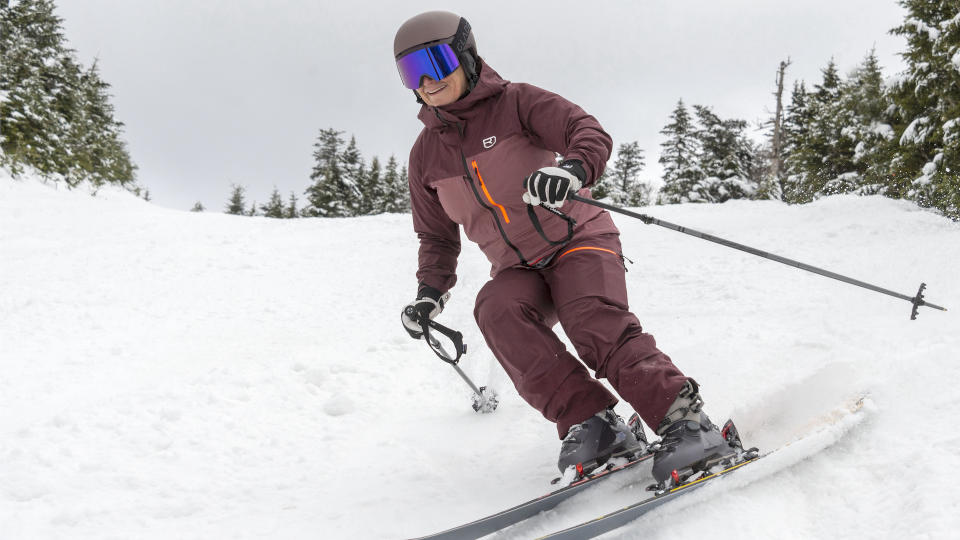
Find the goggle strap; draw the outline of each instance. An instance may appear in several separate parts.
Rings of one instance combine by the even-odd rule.
[[[469,23],[465,18],[461,17],[458,28],[451,41],[451,45],[455,53],[462,53],[465,49],[470,35],[471,27]]]

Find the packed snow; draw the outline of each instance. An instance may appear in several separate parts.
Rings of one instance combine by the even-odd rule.
[[[276,220],[164,209],[112,188],[90,193],[0,175],[0,532],[2,539],[182,538],[365,539],[420,537],[548,493],[559,446],[554,428],[519,398],[485,344],[472,318],[473,297],[488,278],[489,265],[477,249],[465,242],[458,284],[440,322],[463,332],[470,349],[460,364],[473,380],[500,392],[501,406],[492,414],[473,413],[469,389],[453,370],[401,329],[398,312],[414,295],[417,244],[408,214],[339,219]],[[912,295],[924,280],[928,299],[952,311],[921,310],[917,321],[909,321],[909,303],[616,215],[621,229],[632,308],[678,366],[701,383],[709,414],[718,422],[733,416],[747,444],[769,450],[795,440],[850,399],[867,395],[865,409],[610,534],[608,538],[955,538],[960,530],[960,431],[955,418],[960,405],[960,225],[910,203],[875,197],[836,196],[802,206],[742,201],[645,208],[654,216]],[[493,538],[531,538],[597,516],[645,497],[646,471],[630,471]]]

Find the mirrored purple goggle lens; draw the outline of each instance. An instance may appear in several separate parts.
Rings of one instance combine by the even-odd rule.
[[[397,60],[397,65],[403,84],[410,89],[416,89],[420,87],[420,83],[423,76],[428,76],[435,80],[443,79],[455,71],[460,65],[456,55],[449,44],[440,44],[411,52]]]

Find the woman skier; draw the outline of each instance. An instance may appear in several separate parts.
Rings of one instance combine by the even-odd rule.
[[[663,440],[654,458],[653,473],[657,481],[666,481],[672,471],[733,453],[721,434],[703,411],[697,383],[681,373],[629,310],[619,232],[606,210],[565,201],[571,192],[586,198],[610,156],[612,140],[595,118],[562,97],[531,85],[506,81],[478,56],[475,38],[467,20],[450,12],[430,11],[406,20],[395,35],[394,54],[403,84],[415,92],[424,126],[409,155],[409,185],[414,229],[419,239],[418,292],[411,305],[420,318],[435,318],[442,310],[456,281],[461,227],[491,261],[491,279],[477,295],[474,316],[488,345],[523,399],[556,425],[562,441],[558,463],[560,471],[580,465],[587,473],[613,455],[639,446],[638,440],[613,409],[618,400],[583,365],[607,380]],[[405,330],[417,340],[424,331],[417,319],[406,315],[406,306],[401,316]],[[558,321],[583,362],[569,352],[551,329]]]

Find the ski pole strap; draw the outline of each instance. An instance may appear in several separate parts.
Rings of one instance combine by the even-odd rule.
[[[463,336],[461,332],[450,329],[431,319],[423,317],[419,321],[429,347],[441,360],[452,365],[458,364],[459,360],[466,352],[467,348],[463,341]],[[432,332],[436,332],[447,338],[454,347],[455,355],[451,355],[446,349],[438,338],[434,336]]]
[[[547,237],[537,216],[532,205],[528,204],[527,209],[528,216],[538,234],[547,242],[551,245],[557,246],[561,246],[569,243],[573,236],[576,221],[560,211],[541,203],[540,207],[557,216],[567,222],[567,236],[561,240],[554,241]]]

